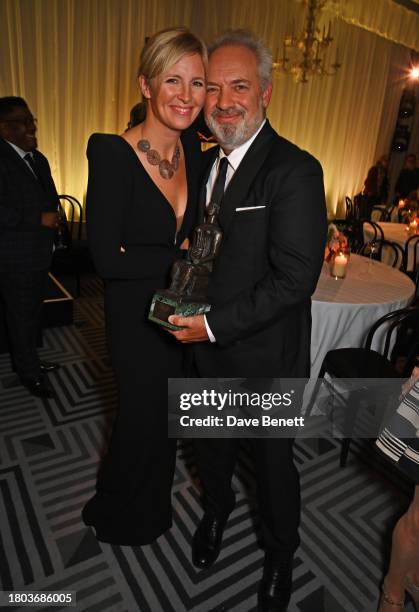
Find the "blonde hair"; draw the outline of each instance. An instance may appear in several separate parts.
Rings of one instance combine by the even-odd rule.
[[[166,29],[158,32],[149,38],[141,53],[139,66],[137,76],[143,75],[147,81],[159,76],[168,70],[181,59],[184,55],[195,54],[199,54],[206,66],[207,60],[207,50],[204,42],[197,36],[192,33],[184,26]]]

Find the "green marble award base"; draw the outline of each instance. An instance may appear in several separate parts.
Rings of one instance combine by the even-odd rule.
[[[195,301],[187,301],[183,298],[175,295],[171,295],[166,291],[154,294],[148,317],[151,321],[174,331],[182,329],[182,327],[176,326],[168,322],[168,317],[172,315],[178,315],[186,317],[203,314],[209,311],[211,307],[209,304]]]

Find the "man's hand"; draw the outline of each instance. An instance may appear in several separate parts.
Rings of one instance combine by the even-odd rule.
[[[58,225],[58,213],[56,212],[44,212],[42,213],[41,214],[41,224],[46,227],[53,229],[55,229]]]
[[[168,320],[171,323],[178,326],[184,327],[184,329],[177,331],[167,330],[182,343],[187,343],[207,341],[209,339],[207,333],[204,319],[204,315],[200,315],[188,317],[183,317],[175,315],[171,315]]]

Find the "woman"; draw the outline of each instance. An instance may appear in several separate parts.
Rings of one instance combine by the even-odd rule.
[[[411,378],[404,390],[405,396],[396,413],[377,441],[378,446],[415,483],[415,488],[413,500],[407,511],[399,520],[393,532],[391,558],[388,572],[384,580],[381,600],[379,606],[379,612],[395,612],[404,608],[405,591],[413,601],[416,609],[419,612],[419,436],[419,368],[415,368]]]
[[[156,33],[147,43],[142,52],[139,73],[140,88],[147,107],[145,121],[121,135],[93,134],[88,143],[89,175],[87,198],[87,214],[89,242],[97,271],[105,281],[105,313],[108,344],[119,392],[119,406],[108,450],[99,472],[96,494],[82,510],[85,524],[94,526],[98,540],[121,545],[144,545],[153,541],[171,526],[171,488],[175,464],[176,442],[167,438],[167,377],[182,377],[182,348],[170,335],[147,319],[154,291],[167,287],[170,267],[181,255],[180,248],[193,227],[198,193],[200,151],[196,134],[185,132],[200,112],[204,102],[206,50],[201,40],[182,27]]]

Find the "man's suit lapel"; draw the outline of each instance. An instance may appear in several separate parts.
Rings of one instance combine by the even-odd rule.
[[[0,140],[0,151],[2,156],[6,157],[18,166],[20,170],[30,177],[33,182],[40,188],[43,189],[38,180],[30,169],[27,164],[13,148],[4,140]]]
[[[233,217],[236,208],[240,207],[245,199],[250,187],[254,181],[256,176],[263,165],[268,156],[276,135],[267,121],[263,128],[257,136],[242,160],[236,172],[227,187],[221,207],[219,218],[220,224],[224,232],[227,231]]]
[[[46,185],[48,180],[48,175],[45,171],[45,167],[43,163],[43,160],[38,151],[34,151],[33,154],[33,159],[37,176],[40,181],[42,185]]]

